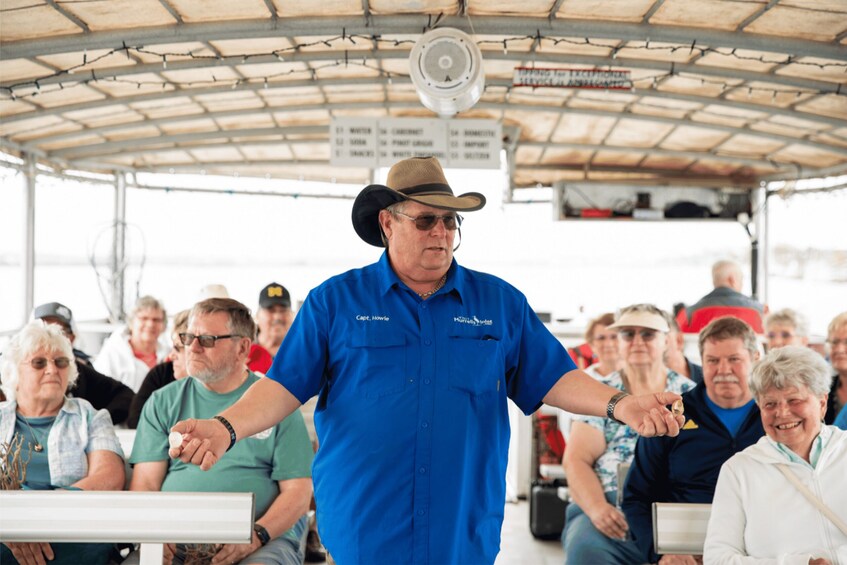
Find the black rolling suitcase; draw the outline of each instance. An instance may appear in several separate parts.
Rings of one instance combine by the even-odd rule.
[[[565,511],[568,503],[558,498],[558,488],[565,485],[565,481],[555,480],[533,480],[530,499],[530,531],[535,538],[548,540],[559,539],[564,528],[565,522]]]

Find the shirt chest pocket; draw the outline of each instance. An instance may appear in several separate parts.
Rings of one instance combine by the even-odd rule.
[[[406,359],[407,355],[405,335],[388,327],[369,325],[351,332],[350,341],[351,349],[357,360],[358,376],[357,385],[367,397],[375,398],[402,392],[407,380]]]
[[[477,338],[451,337],[449,341],[449,389],[464,392],[473,396],[495,395],[504,387],[504,374],[502,356],[499,340],[489,338],[481,339]]]

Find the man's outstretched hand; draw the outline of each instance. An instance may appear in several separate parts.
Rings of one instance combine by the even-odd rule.
[[[683,415],[675,415],[666,407],[677,400],[681,399],[680,395],[672,392],[662,392],[657,393],[626,397],[620,400],[615,409],[615,417],[627,424],[640,435],[644,437],[665,436],[677,436],[685,420]]]
[[[183,435],[180,445],[170,447],[168,453],[171,458],[177,458],[186,463],[191,463],[199,466],[202,470],[207,471],[220,459],[227,450],[230,444],[230,437],[229,433],[220,421],[212,419],[189,419],[178,422],[171,428],[171,432],[177,432]]]

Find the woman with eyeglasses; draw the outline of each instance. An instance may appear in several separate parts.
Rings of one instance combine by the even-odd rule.
[[[618,344],[618,333],[616,329],[609,327],[614,324],[614,313],[605,313],[591,320],[585,334],[586,341],[591,347],[597,361],[584,369],[586,373],[598,379],[605,377],[620,368],[621,362]]]
[[[0,404],[0,441],[10,446],[13,451],[20,447],[20,460],[26,464],[26,475],[20,487],[25,489],[48,490],[58,489],[77,490],[121,490],[125,482],[123,455],[108,412],[104,409],[97,411],[85,399],[65,397],[66,392],[78,375],[71,344],[59,327],[36,320],[26,326],[10,340],[5,349],[0,367],[3,390],[8,400]],[[89,564],[108,563],[112,549],[112,544],[19,542],[4,542],[0,548],[0,563],[34,564],[48,562],[52,565],[85,563]]]
[[[768,351],[790,345],[804,347],[808,345],[808,324],[804,316],[793,309],[787,308],[767,314],[764,323]]]
[[[643,562],[643,558],[634,542],[628,536],[628,524],[618,505],[618,469],[632,462],[637,435],[630,427],[609,418],[579,416],[573,423],[563,462],[567,477],[571,502],[567,507],[566,524],[562,539],[567,565],[634,563]],[[622,309],[609,328],[617,331],[621,368],[600,379],[603,383],[635,395],[669,391],[682,394],[695,386],[692,381],[667,368],[663,361],[668,339],[669,326],[662,311],[651,304],[637,304]]]
[[[837,315],[830,323],[828,327],[827,346],[830,362],[834,372],[831,389],[828,398],[825,424],[833,424],[839,413],[844,410],[847,405],[847,310]]]
[[[188,376],[185,361],[184,345],[180,341],[179,334],[187,331],[189,310],[183,310],[175,315],[173,330],[170,335],[172,348],[166,360],[152,368],[147,374],[132,401],[126,425],[133,430],[137,428],[143,406],[152,394],[155,391],[170,383]]]
[[[163,303],[151,296],[142,296],[135,304],[130,314],[127,327],[116,330],[105,341],[94,362],[94,367],[100,372],[124,383],[136,393],[140,386],[150,369],[165,359],[169,352],[170,346],[162,335],[167,327],[167,316]]]

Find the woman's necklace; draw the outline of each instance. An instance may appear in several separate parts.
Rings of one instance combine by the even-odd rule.
[[[431,290],[423,293],[416,292],[420,298],[425,299],[439,291],[444,285],[446,281],[446,272]]]
[[[44,448],[42,444],[34,430],[25,416],[21,415],[21,419],[26,425],[29,429],[33,439],[36,441],[33,447],[33,450],[38,453],[42,452]]]

